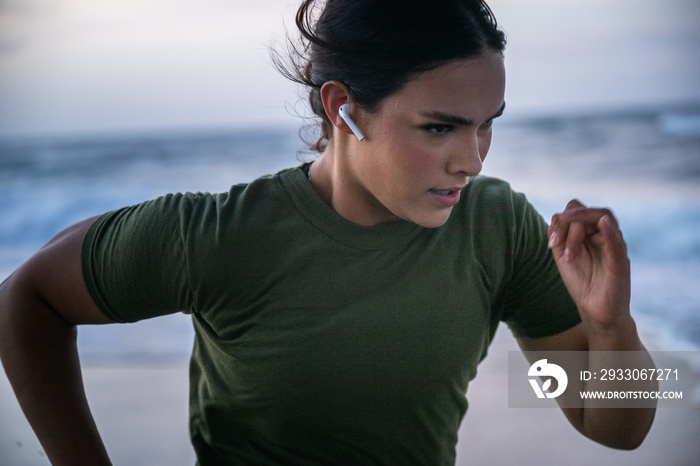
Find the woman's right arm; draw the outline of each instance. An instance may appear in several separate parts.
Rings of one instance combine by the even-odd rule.
[[[80,256],[83,238],[95,217],[76,224],[59,233],[0,285],[0,357],[6,373],[24,413],[53,465],[104,465],[111,464],[89,409],[85,395],[76,345],[76,324],[101,324],[110,322],[94,303],[83,281]]]

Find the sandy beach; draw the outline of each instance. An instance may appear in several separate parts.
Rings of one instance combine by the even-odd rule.
[[[502,327],[490,349],[489,355],[479,368],[479,373],[469,390],[470,407],[460,431],[457,465],[575,465],[672,465],[685,466],[696,464],[700,455],[700,409],[659,409],[652,429],[643,445],[634,451],[617,451],[598,445],[582,436],[571,427],[558,409],[508,409],[507,388],[507,352],[518,349],[507,328]],[[189,443],[187,423],[188,364],[186,360],[157,364],[88,366],[84,368],[85,385],[94,415],[115,465],[126,466],[193,466],[194,455]],[[3,372],[0,383],[0,466],[36,466],[49,464],[21,413]]]
[[[634,451],[621,451],[608,448],[591,441],[576,431],[568,422],[559,409],[518,409],[508,408],[507,378],[508,351],[518,351],[517,344],[506,327],[501,325],[486,359],[479,367],[479,371],[468,392],[469,409],[460,429],[460,441],[457,447],[457,465],[495,465],[548,466],[560,465],[575,466],[655,466],[660,465],[687,466],[699,464],[700,452],[700,409],[658,409],[652,429],[642,445]]]

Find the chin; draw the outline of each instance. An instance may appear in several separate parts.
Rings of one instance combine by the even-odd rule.
[[[446,223],[449,218],[451,212],[451,208],[448,212],[444,213],[435,213],[432,215],[426,215],[419,217],[411,219],[410,220],[419,225],[425,228],[438,228],[442,226]]]

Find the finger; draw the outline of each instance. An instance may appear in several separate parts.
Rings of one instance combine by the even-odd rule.
[[[556,260],[562,258],[568,262],[573,260],[579,255],[584,243],[589,236],[595,234],[598,229],[597,225],[587,223],[580,221],[572,221],[564,216],[560,215],[554,220],[550,229],[551,231],[549,245],[552,250]]]
[[[559,214],[559,217],[567,220],[571,222],[582,222],[588,225],[588,229],[594,231],[598,229],[598,223],[604,216],[608,216],[613,228],[620,229],[612,212],[606,208],[571,208],[573,209],[568,209]]]
[[[556,214],[557,220],[563,228],[567,223],[571,224],[580,222],[585,225],[586,235],[589,236],[595,234],[599,229],[598,222],[605,216],[609,217],[612,228],[617,229],[619,234],[619,227],[616,218],[608,208],[590,208],[583,206],[579,202],[574,200],[567,205],[567,209],[559,214]]]
[[[572,261],[579,255],[586,240],[599,232],[599,223],[603,217],[607,217],[610,227],[619,233],[617,222],[611,212],[604,208],[589,208],[576,199],[572,199],[567,205],[563,212],[554,215],[548,231],[550,248],[552,248],[554,256],[558,260],[563,257],[565,261]]]
[[[583,243],[588,235],[590,230],[586,224],[579,221],[575,221],[570,224],[567,235],[563,242],[564,249],[563,253],[563,259],[568,262],[573,261],[579,254],[583,245]]]
[[[622,267],[621,272],[629,268],[629,260],[627,254],[627,247],[622,234],[613,215],[606,215],[601,218],[598,224],[598,229],[600,232],[602,251],[609,264],[617,264]]]
[[[552,246],[551,241],[551,237],[559,218],[559,214],[554,214],[551,219],[550,224],[548,228],[547,233],[548,238],[550,238],[550,247]]]
[[[553,215],[550,225],[548,229],[549,246],[552,250],[557,260],[564,252],[566,239],[568,235],[568,231],[571,224],[571,220],[568,216],[564,216],[564,213],[587,209],[586,206],[576,199],[573,199],[568,202],[564,211],[560,214]]]
[[[549,247],[554,248],[562,243],[562,239],[566,237],[569,228],[570,222],[569,218],[565,216],[564,221],[560,222],[561,216],[564,212],[569,212],[587,208],[577,199],[570,200],[561,214],[554,214],[547,230],[547,235],[549,238]]]
[[[566,207],[565,210],[573,210],[581,208],[586,208],[586,206],[577,199],[573,199],[568,202]]]
[[[557,225],[553,229],[558,232],[559,249],[555,253],[556,258],[563,257],[565,261],[572,261],[579,255],[584,243],[590,240],[606,254],[608,259],[614,262],[619,261],[624,264],[627,259],[626,245],[624,241],[617,220],[609,209],[601,208],[582,208],[571,202],[569,208],[557,216]],[[566,236],[561,236],[566,232]]]
[[[557,260],[563,253],[563,243],[568,233],[568,229],[571,222],[561,218],[560,214],[555,214],[548,229],[549,243],[549,248],[552,250]]]

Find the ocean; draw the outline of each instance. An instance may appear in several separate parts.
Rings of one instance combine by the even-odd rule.
[[[562,209],[572,197],[590,205],[610,207],[620,221],[632,263],[632,312],[645,339],[657,350],[700,351],[700,104],[692,106],[560,116],[498,119],[494,127],[494,141],[482,173],[507,179],[516,190],[524,192],[545,218]],[[225,192],[231,185],[298,164],[309,157],[296,129],[273,128],[265,129],[96,137],[67,137],[0,140],[0,281],[60,230],[81,219],[172,192],[193,191]],[[188,316],[178,314],[135,324],[81,327],[79,334],[81,357],[85,363],[115,363],[187,358],[192,347],[192,331]]]

